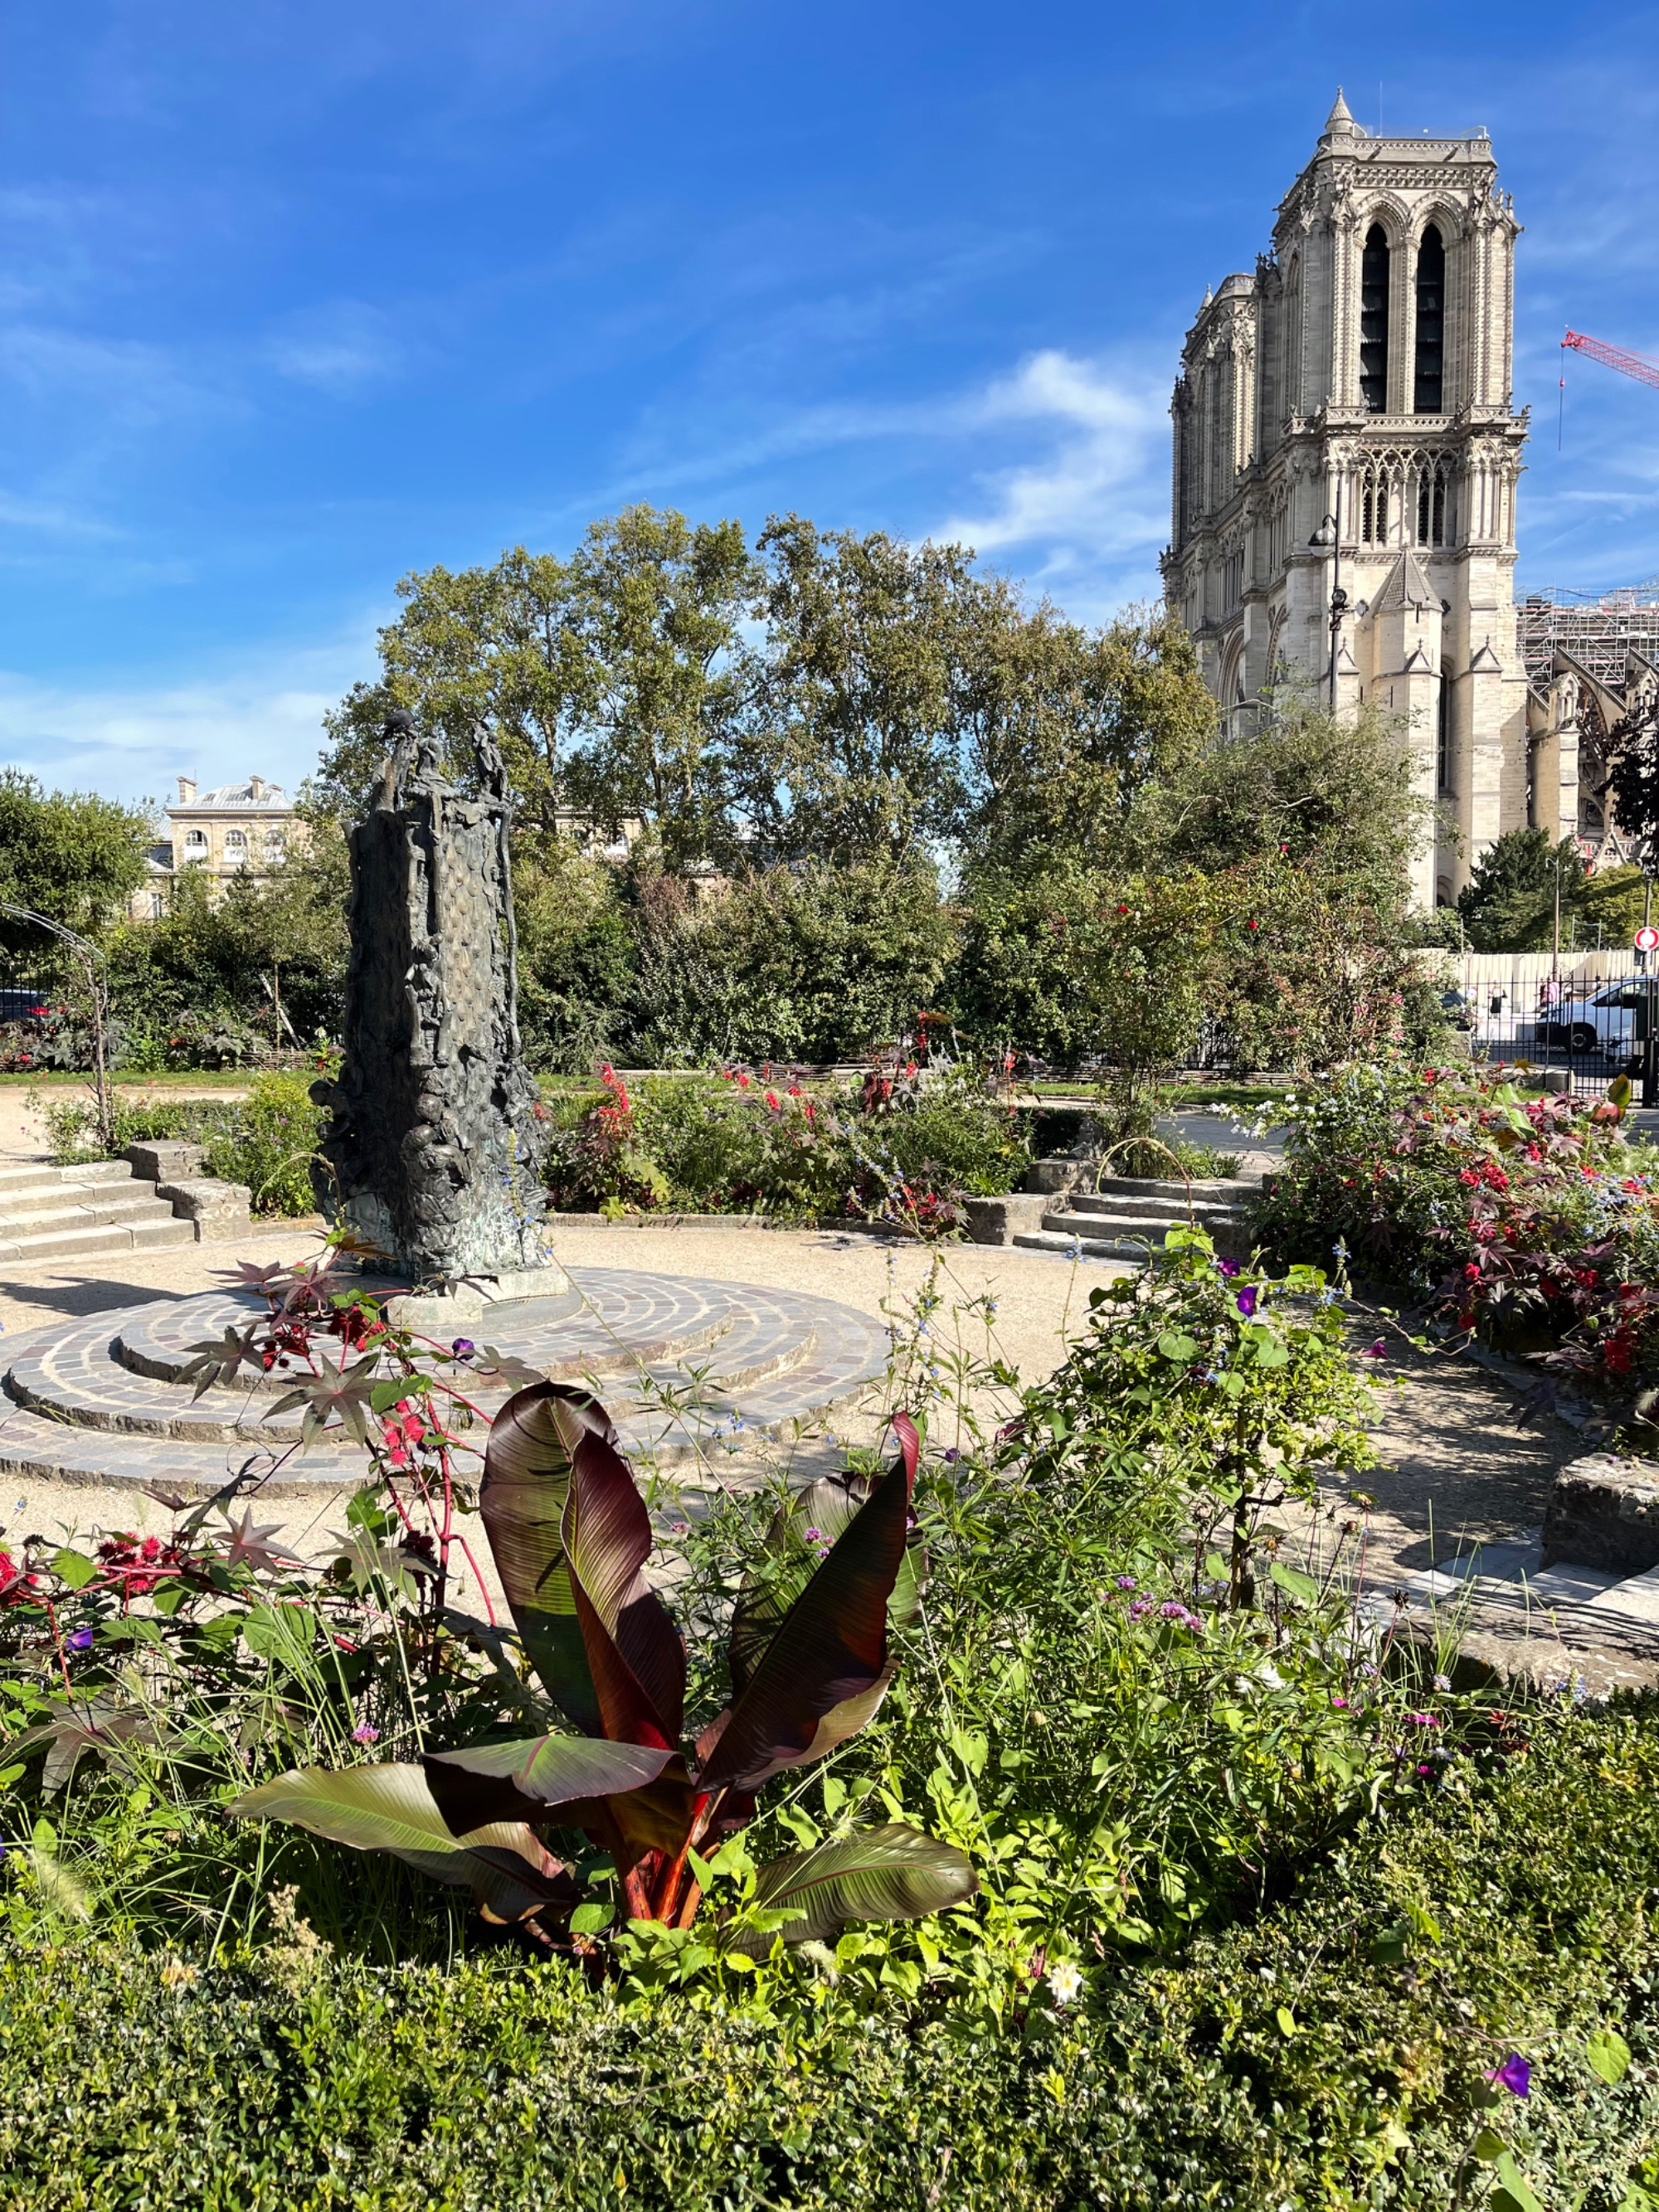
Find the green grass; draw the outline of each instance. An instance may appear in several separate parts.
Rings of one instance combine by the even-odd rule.
[[[140,1075],[118,1071],[112,1079],[117,1091],[138,1093],[173,1089],[246,1089],[258,1070],[170,1070],[158,1073]],[[49,1089],[89,1088],[91,1079],[85,1072],[25,1071],[0,1073],[0,1085],[14,1087]]]

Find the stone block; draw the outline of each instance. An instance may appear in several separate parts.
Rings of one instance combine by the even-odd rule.
[[[175,1217],[192,1222],[196,1241],[226,1241],[247,1236],[252,1231],[250,1188],[215,1179],[203,1178],[157,1183],[156,1196],[171,1203]]]
[[[997,1196],[967,1195],[963,1201],[969,1238],[978,1244],[1004,1246],[1012,1245],[1015,1234],[1039,1231],[1047,1199],[1041,1192],[1022,1192]]]
[[[1659,1566],[1659,1462],[1595,1453],[1571,1462],[1555,1478],[1544,1521],[1541,1564],[1546,1569],[1562,1561],[1595,1568],[1623,1577],[1640,1576]]]
[[[1075,1188],[1090,1171],[1090,1163],[1067,1158],[1041,1159],[1034,1163],[1024,1178],[1024,1192],[1048,1196],[1066,1194]]]
[[[198,1176],[204,1157],[202,1146],[181,1141],[157,1141],[133,1144],[126,1148],[124,1156],[138,1178],[155,1182],[179,1182]]]

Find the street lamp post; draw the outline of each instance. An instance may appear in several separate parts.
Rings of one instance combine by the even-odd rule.
[[[1335,714],[1338,659],[1341,627],[1348,605],[1347,595],[1340,584],[1340,477],[1334,488],[1334,510],[1328,511],[1309,544],[1318,548],[1330,547],[1332,554],[1332,586],[1328,612],[1330,649],[1328,683],[1328,710]]]

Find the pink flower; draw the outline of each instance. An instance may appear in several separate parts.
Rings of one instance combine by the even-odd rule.
[[[380,1732],[371,1724],[365,1723],[358,1725],[352,1732],[352,1740],[360,1744],[366,1745],[377,1741]]]

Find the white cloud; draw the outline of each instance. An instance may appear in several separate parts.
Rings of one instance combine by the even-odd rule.
[[[402,364],[404,351],[390,318],[381,311],[361,301],[342,301],[309,308],[286,319],[269,340],[265,356],[281,375],[334,391],[346,389],[395,372]]]
[[[267,646],[216,672],[143,685],[57,686],[0,672],[0,764],[21,769],[54,787],[94,789],[113,797],[166,802],[181,773],[206,787],[258,773],[293,791],[317,767],[324,713],[339,702],[354,681],[374,672],[374,620],[368,617],[330,641],[289,647]]]
[[[985,496],[982,504],[956,512],[929,533],[938,538],[967,541],[984,553],[1023,547],[1038,552],[1040,579],[1094,577],[1103,592],[1156,592],[1156,556],[1167,535],[1168,415],[1164,387],[1147,375],[1128,376],[1055,349],[1036,353],[958,411],[962,422],[981,429],[1025,425],[1035,434],[1040,451],[1000,468],[977,471],[972,479]]]

